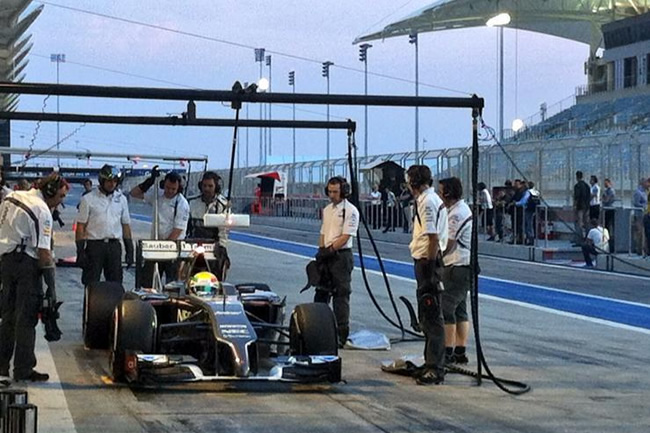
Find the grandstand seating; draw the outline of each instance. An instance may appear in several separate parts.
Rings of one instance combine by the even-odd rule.
[[[619,98],[601,102],[585,102],[576,104],[541,122],[526,129],[513,137],[513,141],[530,138],[558,138],[567,136],[582,135],[608,130],[635,129],[650,130],[650,94],[639,95]]]

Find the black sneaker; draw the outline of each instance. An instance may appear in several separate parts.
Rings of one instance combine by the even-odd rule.
[[[456,363],[456,355],[453,354],[449,355],[446,354],[445,357],[445,365],[448,365]]]
[[[49,380],[49,375],[46,373],[40,373],[34,370],[29,374],[29,375],[21,377],[14,377],[15,381],[21,381],[40,382],[44,382]]]
[[[437,375],[435,371],[431,369],[427,369],[422,375],[416,378],[416,383],[419,385],[429,385],[433,384],[438,385],[442,384],[444,381],[444,377]]]

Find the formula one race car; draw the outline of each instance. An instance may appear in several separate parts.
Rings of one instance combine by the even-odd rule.
[[[115,381],[148,382],[244,380],[259,380],[301,382],[339,382],[341,378],[341,361],[339,357],[335,317],[326,304],[303,304],[296,306],[290,317],[289,326],[283,326],[285,301],[263,284],[230,284],[219,280],[210,272],[208,263],[213,259],[214,244],[188,241],[154,241],[142,240],[138,248],[144,261],[178,260],[185,269],[186,279],[157,287],[155,276],[153,288],[142,288],[125,292],[120,284],[104,282],[89,285],[85,290],[83,325],[84,342],[87,348],[110,349],[110,370]]]

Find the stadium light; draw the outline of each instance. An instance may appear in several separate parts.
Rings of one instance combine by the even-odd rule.
[[[512,123],[512,129],[514,132],[518,132],[523,129],[525,125],[522,119],[516,118],[518,119],[514,119]]]
[[[511,17],[509,13],[505,12],[506,13],[501,13],[488,19],[486,23],[486,26],[491,27],[503,26],[508,25],[511,21]]]
[[[257,91],[262,92],[264,92],[268,90],[269,88],[269,81],[267,78],[263,77],[259,79],[257,83]]]

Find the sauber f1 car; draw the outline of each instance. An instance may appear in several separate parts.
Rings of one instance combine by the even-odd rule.
[[[120,284],[108,282],[93,283],[85,288],[83,323],[83,334],[86,347],[110,349],[109,367],[115,381],[149,383],[153,382],[258,380],[300,382],[339,382],[341,378],[341,361],[339,357],[335,318],[327,305],[314,303],[297,305],[291,314],[288,327],[284,325],[285,300],[272,291],[264,284],[231,284],[217,279],[209,270],[209,262],[215,259],[215,245],[211,242],[144,240],[139,242],[138,255],[145,261],[177,260],[187,276],[184,280],[164,285],[157,283],[155,274],[152,288],[139,288],[125,292]]]

